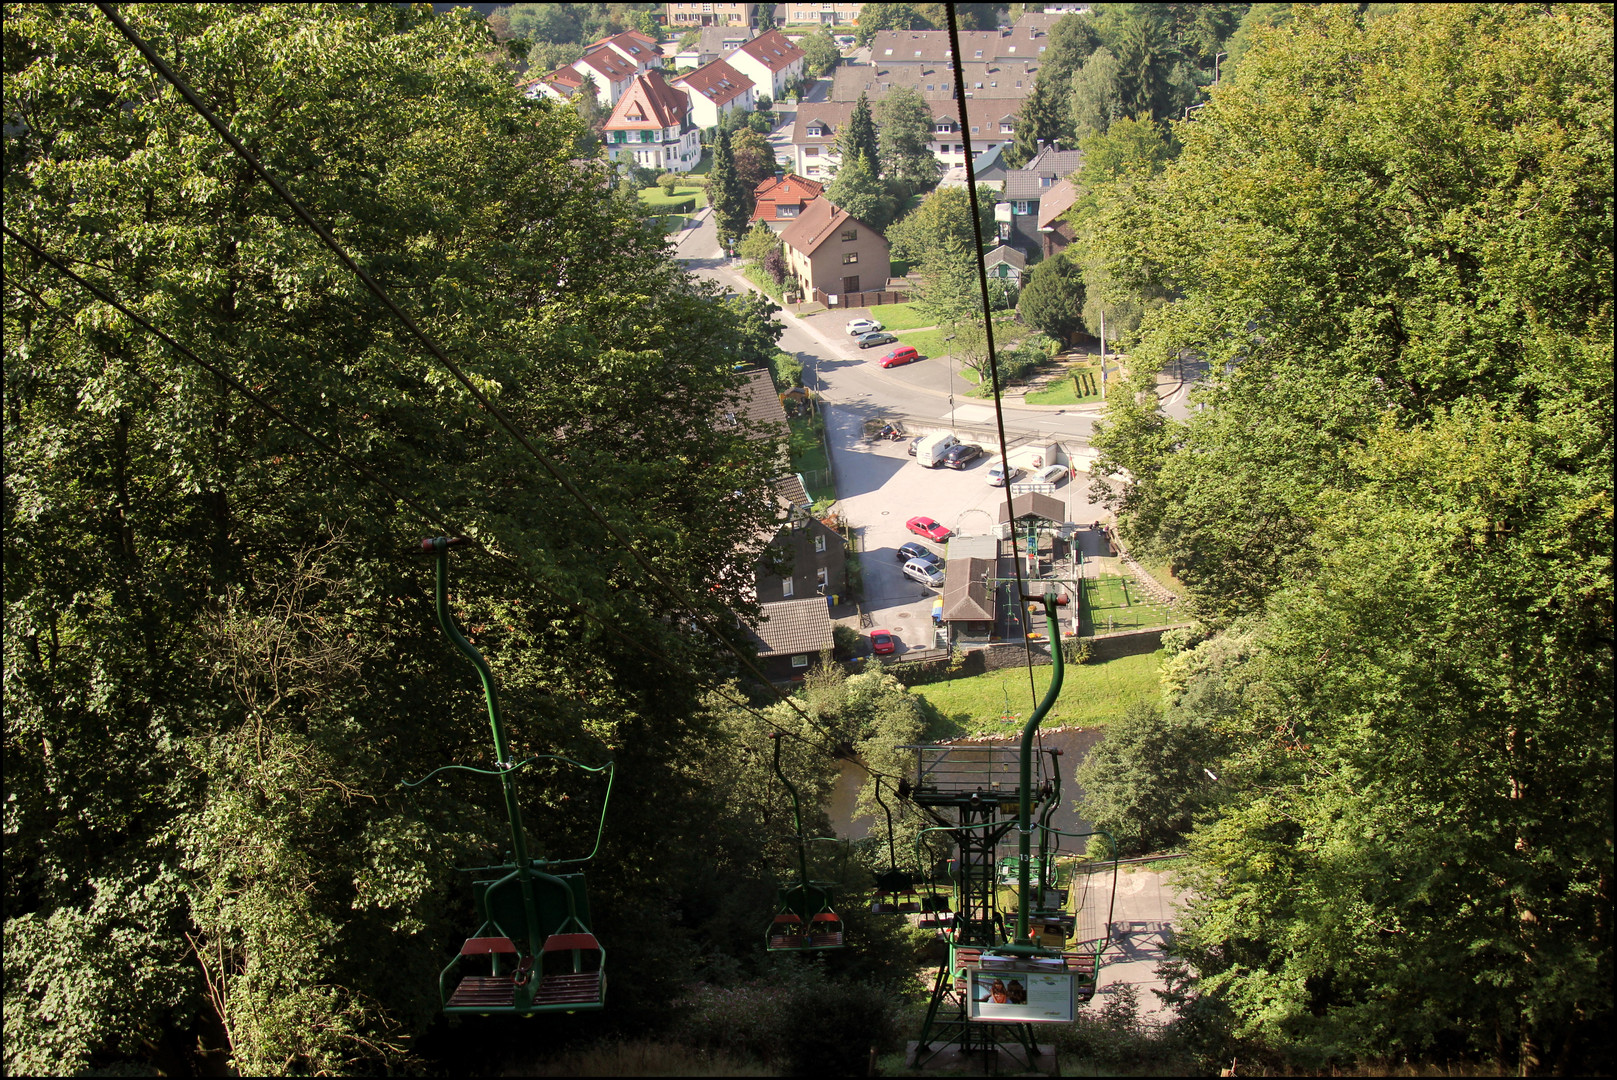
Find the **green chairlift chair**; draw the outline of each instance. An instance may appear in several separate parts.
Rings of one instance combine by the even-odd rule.
[[[543,860],[529,858],[515,783],[516,773],[536,760],[555,760],[592,772],[606,772],[606,792],[602,807],[602,827],[611,790],[613,765],[593,767],[550,754],[512,762],[492,674],[483,656],[454,625],[447,603],[448,552],[463,540],[443,537],[422,540],[421,549],[436,556],[436,617],[445,636],[473,664],[482,682],[494,741],[497,769],[489,770],[459,765],[445,766],[406,786],[418,786],[441,771],[458,770],[501,778],[512,844],[509,863],[474,869],[474,897],[480,924],[441,973],[439,984],[442,1009],[446,1014],[520,1015],[600,1009],[605,1004],[605,950],[592,931],[586,882],[582,872],[558,872],[563,865],[588,862],[599,849],[601,830],[598,826],[595,849],[583,859]]]

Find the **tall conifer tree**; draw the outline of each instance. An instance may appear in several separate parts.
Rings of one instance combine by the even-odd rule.
[[[844,163],[850,162],[859,153],[863,153],[875,170],[880,160],[877,136],[867,95],[862,92],[848,122],[837,142],[837,149]]]

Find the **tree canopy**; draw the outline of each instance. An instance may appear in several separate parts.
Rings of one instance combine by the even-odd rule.
[[[728,670],[711,641],[684,629],[707,595],[745,611],[759,532],[774,521],[775,446],[721,420],[738,407],[736,365],[773,354],[731,306],[688,281],[667,258],[666,241],[611,186],[605,164],[575,160],[581,123],[566,105],[525,99],[486,56],[489,30],[466,15],[432,16],[427,6],[155,5],[124,15],[495,402],[682,595],[654,589],[620,544],[486,414],[93,9],[39,5],[7,11],[5,226],[43,247],[380,477],[382,488],[68,280],[9,236],[5,244],[5,1064],[12,1074],[67,1074],[196,1044],[195,1030],[221,1031],[238,1071],[378,1072],[419,1065],[417,1038],[437,1011],[436,969],[473,926],[461,867],[498,861],[505,816],[497,787],[469,781],[401,787],[447,762],[488,763],[488,730],[474,676],[433,626],[430,564],[409,553],[421,537],[459,531],[487,549],[455,556],[451,603],[500,680],[515,751],[617,761],[618,778],[591,896],[596,917],[640,926],[658,949],[615,948],[617,1007],[629,1018],[665,1008],[670,947],[692,964],[703,936],[679,911],[718,907],[716,879],[767,909],[770,884],[745,822],[732,828],[697,772],[721,725],[702,693]],[[563,857],[589,851],[601,790],[541,766],[524,772],[534,851]],[[701,859],[676,854],[700,836]]]
[[[1126,540],[1167,560],[1188,589],[1187,605],[1221,635],[1248,634],[1240,693],[1215,726],[1228,741],[1214,806],[1189,835],[1191,907],[1178,939],[1199,995],[1229,1016],[1234,1038],[1306,1066],[1379,1055],[1488,1053],[1525,1072],[1585,1068],[1609,1057],[1611,1012],[1610,857],[1612,830],[1612,16],[1608,7],[1413,4],[1381,15],[1297,5],[1284,25],[1260,34],[1195,122],[1175,128],[1185,148],[1156,178],[1124,184],[1094,238],[1098,261],[1128,288],[1151,283],[1173,300],[1145,317],[1131,359],[1135,392],[1111,396],[1096,463]],[[1206,363],[1197,412],[1178,422],[1155,409],[1155,375],[1184,354]],[[1185,673],[1191,691],[1217,675]]]

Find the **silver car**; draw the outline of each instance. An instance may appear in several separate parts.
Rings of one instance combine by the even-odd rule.
[[[903,570],[906,577],[934,588],[942,588],[945,578],[943,573],[935,564],[917,558],[908,560],[904,565]]]

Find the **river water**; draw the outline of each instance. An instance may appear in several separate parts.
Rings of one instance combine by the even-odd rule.
[[[1051,822],[1054,827],[1067,832],[1086,832],[1091,825],[1077,814],[1076,804],[1081,792],[1073,778],[1077,767],[1101,737],[1103,730],[1094,728],[1059,728],[1042,732],[1042,742],[1045,749],[1058,748],[1062,750],[1061,762],[1063,799]],[[852,839],[862,839],[875,830],[885,831],[885,820],[873,821],[868,817],[853,818],[853,811],[858,791],[867,778],[864,770],[856,763],[842,762],[837,783],[833,790],[829,812],[832,826],[837,834]],[[995,739],[990,743],[977,743],[960,740],[960,745],[1012,745],[1014,740]]]

